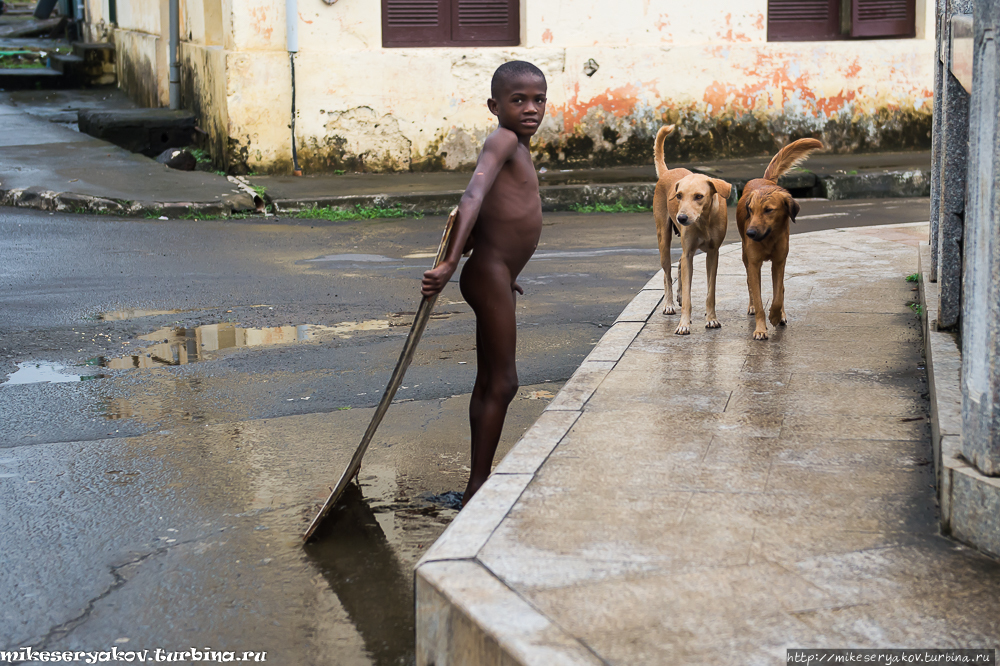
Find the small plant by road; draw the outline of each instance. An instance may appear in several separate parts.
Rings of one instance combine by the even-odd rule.
[[[330,221],[339,221],[392,218],[423,218],[423,213],[404,210],[398,207],[385,207],[356,205],[353,209],[341,209],[329,207],[317,207],[295,212],[292,217],[303,219],[320,219]]]
[[[905,278],[907,282],[914,283],[918,282],[919,280],[919,273],[916,273],[909,275]]]
[[[575,204],[571,209],[578,213],[625,213],[648,212],[652,210],[651,206],[640,204],[628,204],[621,199],[612,204],[596,203],[591,205]]]

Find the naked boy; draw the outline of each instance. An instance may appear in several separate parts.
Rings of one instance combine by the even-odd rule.
[[[543,223],[537,176],[530,157],[529,143],[544,117],[547,86],[543,73],[532,64],[515,60],[499,66],[493,77],[488,108],[497,118],[500,126],[486,138],[473,175],[459,205],[459,214],[447,256],[440,266],[423,274],[422,293],[429,296],[442,290],[456,269],[463,250],[474,249],[460,276],[461,293],[476,315],[477,373],[470,404],[471,446],[471,472],[462,503],[467,503],[489,476],[508,407],[518,388],[515,354],[516,333],[514,292],[524,293],[515,280],[536,249]]]

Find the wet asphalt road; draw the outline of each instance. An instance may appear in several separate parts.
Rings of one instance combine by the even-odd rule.
[[[297,537],[354,449],[397,357],[418,299],[418,279],[438,241],[443,218],[335,223],[300,220],[239,221],[141,220],[0,209],[0,381],[0,534],[0,590],[8,601],[0,610],[0,650],[21,647],[80,650],[131,649],[268,651],[268,662],[282,664],[404,664],[412,661],[412,565],[455,514],[431,496],[464,488],[469,442],[465,410],[474,375],[473,318],[453,282],[445,291],[412,367],[362,469],[362,486],[322,543],[303,550]],[[512,407],[498,459],[528,427],[633,295],[659,269],[652,215],[548,214],[539,249],[519,280],[527,293],[518,301],[520,392]],[[927,199],[856,202],[804,201],[795,233],[831,227],[927,220]],[[696,313],[705,287],[695,284]]]

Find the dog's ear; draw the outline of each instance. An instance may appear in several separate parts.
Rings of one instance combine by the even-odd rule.
[[[731,184],[723,180],[714,178],[709,178],[709,181],[713,186],[718,194],[728,201],[731,195],[732,189]]]
[[[668,201],[673,200],[676,198],[678,190],[678,182],[675,182],[669,189]]]
[[[796,221],[796,218],[800,211],[800,206],[794,198],[793,199],[790,195],[786,197],[786,207],[793,223]]]

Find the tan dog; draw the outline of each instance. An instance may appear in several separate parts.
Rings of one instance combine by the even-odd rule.
[[[654,193],[653,208],[662,267],[664,271],[664,315],[675,314],[670,255],[672,236],[676,232],[680,237],[682,252],[679,266],[680,278],[677,303],[682,307],[681,319],[675,333],[679,335],[689,335],[691,323],[691,288],[694,256],[697,250],[705,251],[708,288],[706,303],[706,328],[721,328],[715,309],[715,292],[719,250],[725,238],[728,224],[727,201],[731,193],[730,183],[681,168],[668,169],[665,163],[663,144],[666,137],[674,130],[674,125],[662,127],[657,134],[654,146],[655,164],[658,180]]]
[[[748,315],[755,315],[756,324],[753,340],[767,340],[767,327],[761,293],[761,268],[764,261],[772,261],[772,300],[769,316],[772,326],[786,325],[787,317],[784,307],[784,270],[789,248],[790,220],[794,222],[800,207],[789,192],[776,184],[778,178],[806,158],[812,152],[823,148],[823,144],[815,139],[807,138],[798,140],[781,149],[766,168],[763,178],[751,180],[745,187],[737,207],[737,223],[742,241],[742,258],[746,268],[749,297]]]

